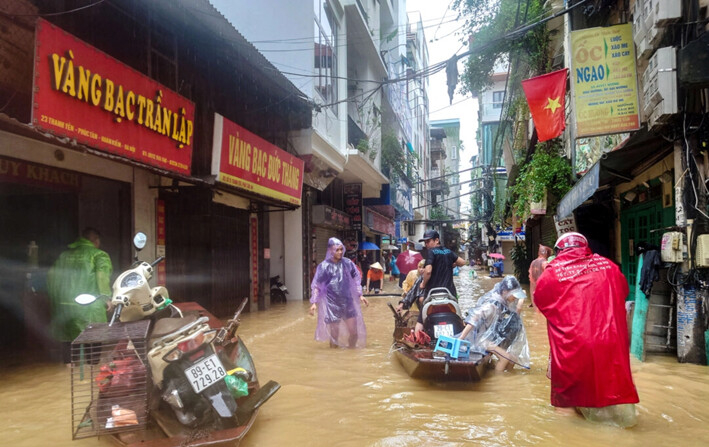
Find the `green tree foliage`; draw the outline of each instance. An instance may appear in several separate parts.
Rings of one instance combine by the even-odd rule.
[[[519,0],[455,0],[454,6],[465,20],[464,33],[472,36],[471,48],[473,52],[466,60],[464,72],[461,77],[463,93],[477,93],[489,86],[495,63],[499,61],[504,61],[511,55],[522,60],[532,73],[543,73],[547,71],[549,62],[547,51],[550,34],[546,26],[538,26],[526,32],[507,36],[513,31],[527,24],[537,21],[548,13],[549,8],[545,0],[530,0],[526,2]]]
[[[554,139],[549,142],[538,143],[530,162],[523,167],[515,183],[509,190],[514,211],[521,220],[530,214],[530,203],[542,201],[548,191],[547,204],[547,209],[553,209],[558,201],[571,187],[571,167],[569,161],[560,155],[561,145],[561,139]]]
[[[432,207],[429,213],[429,218],[432,220],[450,220],[451,218],[444,210],[443,206],[439,205],[437,205]]]
[[[404,149],[396,136],[390,133],[386,133],[382,138],[381,146],[382,148],[382,169],[387,176],[392,180],[398,179],[402,176],[406,177],[412,180],[412,175],[418,166],[418,155],[410,152]]]

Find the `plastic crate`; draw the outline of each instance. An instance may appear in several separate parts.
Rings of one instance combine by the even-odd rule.
[[[461,358],[468,358],[470,354],[471,342],[464,340],[441,335],[438,339],[434,351],[438,351],[446,353],[452,358],[456,359]]]
[[[115,323],[110,327],[106,322],[89,325],[71,344],[71,358],[72,439],[78,439],[136,430],[145,428],[148,418],[148,399],[149,373],[147,358],[147,340],[150,320],[127,323]]]

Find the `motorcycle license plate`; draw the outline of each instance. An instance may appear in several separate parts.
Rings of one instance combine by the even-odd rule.
[[[203,359],[191,366],[185,369],[184,372],[195,392],[199,394],[206,389],[221,380],[227,375],[226,371],[221,362],[215,354]]]
[[[454,335],[453,325],[451,324],[440,324],[438,325],[434,325],[434,336],[435,338],[439,338],[440,336],[444,336],[453,337]]]

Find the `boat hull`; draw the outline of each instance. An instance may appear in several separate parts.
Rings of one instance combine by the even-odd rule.
[[[483,377],[490,359],[489,354],[484,356],[472,353],[469,359],[456,359],[435,356],[432,348],[415,349],[401,343],[394,343],[395,356],[409,376],[416,379],[436,381],[469,382],[477,382]]]
[[[281,387],[278,383],[270,381],[262,388],[254,372],[254,378],[249,384],[249,396],[237,399],[237,420],[238,426],[216,430],[198,429],[191,429],[178,423],[171,411],[163,402],[157,408],[151,409],[151,419],[146,429],[110,435],[115,444],[125,447],[175,447],[188,445],[192,447],[201,446],[236,446],[251,428],[258,414],[258,407],[274,394]],[[208,324],[214,329],[223,326],[222,322],[198,304],[191,303],[175,303],[184,314],[192,313],[209,318]],[[244,361],[251,362],[251,355],[240,340],[237,349],[229,357],[239,356]]]
[[[409,376],[416,379],[445,382],[477,382],[483,377],[490,360],[490,354],[484,355],[480,353],[471,352],[470,357],[465,359],[454,359],[439,352],[434,353],[433,347],[413,345],[404,341],[404,337],[412,332],[418,317],[418,311],[409,311],[402,317],[398,317],[395,312],[395,325],[393,333],[394,343],[392,348],[397,359]]]

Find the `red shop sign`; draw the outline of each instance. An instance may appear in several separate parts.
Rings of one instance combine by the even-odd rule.
[[[36,127],[58,135],[74,139],[79,143],[163,169],[184,174],[190,174],[194,131],[194,103],[46,21],[39,19],[36,28],[32,123]]]
[[[16,159],[0,157],[0,180],[15,183],[46,187],[55,190],[60,190],[73,191],[81,189],[81,174],[75,172]]]
[[[385,234],[394,234],[395,230],[394,222],[392,220],[370,210],[368,210],[369,215],[370,215],[372,220],[371,229],[378,232]]]
[[[304,161],[297,157],[283,150],[216,113],[215,115],[212,174],[217,176],[217,181],[296,205],[300,205],[302,192]]]

